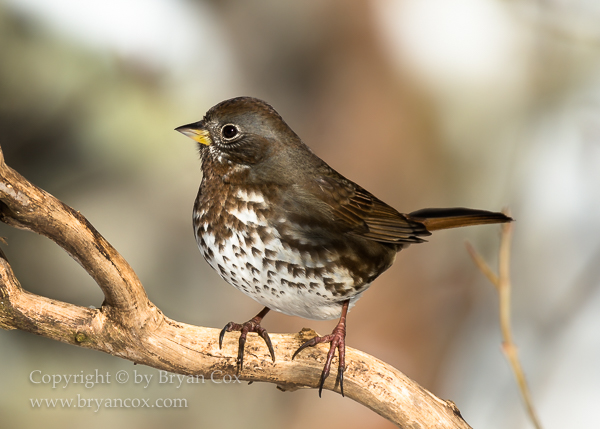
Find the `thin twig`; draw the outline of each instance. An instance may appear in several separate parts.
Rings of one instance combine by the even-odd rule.
[[[512,236],[513,227],[512,223],[506,223],[502,225],[502,234],[499,255],[499,275],[494,274],[482,257],[473,247],[470,243],[466,243],[467,250],[480,270],[490,281],[495,287],[499,294],[499,303],[500,325],[503,339],[502,346],[502,350],[511,367],[515,377],[529,416],[533,424],[536,429],[543,429],[537,416],[523,370],[518,357],[518,351],[516,346],[513,341],[511,326],[511,306],[510,302],[511,292],[510,269],[510,247]]]
[[[498,277],[491,269],[487,264],[482,257],[474,248],[468,240],[465,244],[470,255],[479,269],[488,279],[494,286],[498,291],[498,286],[499,282]]]

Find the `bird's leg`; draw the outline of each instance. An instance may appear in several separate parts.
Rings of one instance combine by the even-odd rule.
[[[299,352],[308,347],[312,347],[320,343],[325,343],[329,342],[331,344],[323,370],[320,378],[319,387],[319,397],[321,397],[321,393],[324,385],[325,379],[329,376],[331,363],[336,349],[338,349],[339,358],[338,373],[341,394],[344,396],[343,383],[343,376],[345,368],[345,347],[346,325],[346,319],[349,303],[349,299],[343,302],[341,317],[339,322],[330,335],[319,337],[315,337],[301,345],[296,351],[292,357],[292,361]]]
[[[270,310],[267,306],[263,310],[250,320],[242,324],[238,324],[230,321],[222,330],[219,337],[219,348],[222,348],[223,339],[226,332],[236,331],[240,331],[238,355],[237,361],[238,367],[238,372],[240,371],[243,365],[244,350],[247,334],[250,332],[255,332],[264,339],[271,355],[273,362],[275,362],[275,353],[268,333],[260,324],[261,321]]]

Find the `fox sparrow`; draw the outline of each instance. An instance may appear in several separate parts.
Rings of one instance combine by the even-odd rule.
[[[268,333],[259,323],[271,309],[287,314],[317,320],[340,319],[332,334],[307,341],[295,353],[292,359],[305,348],[321,343],[331,343],[319,384],[319,396],[328,375],[335,350],[339,351],[338,377],[342,395],[345,350],[346,316],[348,311],[377,277],[393,264],[397,252],[413,243],[420,243],[435,230],[472,225],[507,222],[510,218],[501,213],[461,208],[419,210],[408,214],[400,213],[334,170],[310,150],[269,104],[256,98],[240,97],[221,102],[209,110],[201,121],[176,128],[199,143],[203,176],[193,210],[193,228],[200,250],[207,262],[229,283],[266,307],[256,317],[242,324],[230,322],[222,330],[219,341],[221,347],[225,332],[239,331],[238,369],[242,367],[247,332],[256,332],[265,340],[273,360],[275,356]]]

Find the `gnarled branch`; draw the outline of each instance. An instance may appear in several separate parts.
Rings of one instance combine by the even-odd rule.
[[[0,150],[0,221],[12,226],[36,232],[53,240],[75,259],[92,276],[104,293],[105,301],[100,309],[90,309],[32,294],[23,289],[16,278],[4,254],[0,250],[0,326],[4,329],[19,329],[70,344],[97,350],[141,364],[180,374],[208,376],[218,369],[224,374],[235,374],[238,341],[235,335],[227,335],[222,351],[218,345],[219,330],[180,323],[168,318],[149,300],[139,279],[127,262],[82,215],[43,190],[33,185],[6,164]],[[394,368],[367,354],[348,347],[346,354],[347,369],[344,375],[346,396],[366,406],[401,427],[469,428],[452,402],[439,399]],[[309,349],[292,362],[291,357],[300,344],[316,334],[310,330],[304,330],[297,334],[270,334],[277,358],[274,364],[263,341],[255,335],[249,335],[244,367],[239,376],[240,380],[270,382],[285,390],[317,386],[327,347],[321,346]],[[339,386],[335,384],[336,377],[333,373],[323,388],[339,392]]]

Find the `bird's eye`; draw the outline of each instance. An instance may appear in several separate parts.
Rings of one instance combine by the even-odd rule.
[[[221,129],[222,134],[225,139],[231,139],[237,136],[239,132],[238,128],[233,125],[229,124],[224,126],[223,125],[222,131]]]

